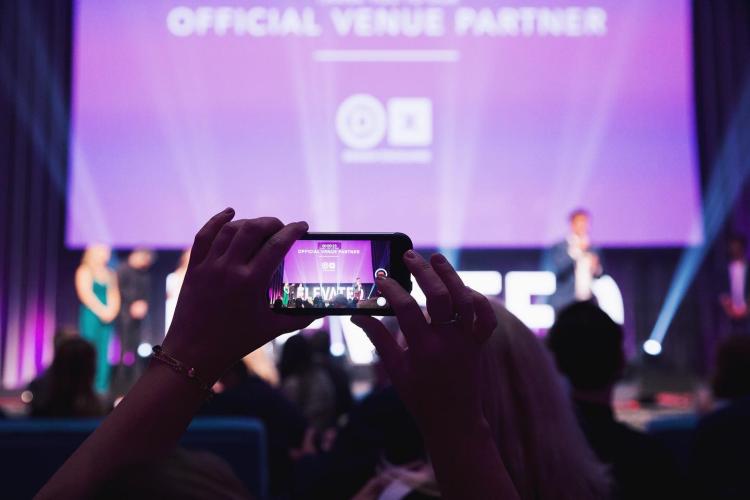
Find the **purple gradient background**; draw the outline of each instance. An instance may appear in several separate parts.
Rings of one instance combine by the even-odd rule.
[[[443,38],[360,38],[336,36],[324,7],[315,7],[324,35],[318,38],[173,37],[166,28],[166,14],[173,6],[222,5],[211,1],[78,0],[76,9],[71,162],[72,167],[66,241],[74,248],[96,240],[122,246],[185,247],[209,215],[229,205],[243,217],[275,215],[286,221],[307,220],[314,231],[406,232],[417,246],[471,247],[544,247],[564,235],[567,212],[582,204],[594,213],[593,239],[604,246],[658,246],[696,243],[702,239],[693,121],[689,0],[623,0],[518,2],[464,1],[460,5],[600,6],[608,10],[607,36],[591,38],[516,37],[457,37],[450,33]],[[433,163],[425,165],[344,165],[338,160],[342,147],[334,128],[336,108],[348,95],[366,92],[384,101],[392,97],[430,97],[434,103]],[[408,64],[339,64],[314,62],[313,49],[457,48],[460,62]],[[231,5],[301,5],[307,2],[235,2]]]
[[[298,240],[293,245],[284,260],[283,269],[283,282],[288,283],[317,284],[347,284],[354,283],[356,276],[360,277],[362,283],[373,283],[374,279],[372,265],[371,242],[362,240],[338,240],[334,242],[330,240]],[[317,250],[317,245],[322,242],[332,242],[340,245],[341,250],[354,250],[360,252],[356,254],[323,253],[317,254],[300,254],[299,250]],[[323,271],[319,263],[324,260],[336,262],[336,271]]]

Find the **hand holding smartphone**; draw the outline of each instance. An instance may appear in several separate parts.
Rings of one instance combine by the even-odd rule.
[[[391,306],[378,290],[376,278],[388,276],[402,285],[407,291],[411,291],[411,276],[403,262],[402,255],[408,250],[413,248],[410,238],[403,233],[308,233],[293,244],[281,265],[274,274],[269,287],[269,301],[271,309],[284,314],[317,316],[326,315],[394,315]]]

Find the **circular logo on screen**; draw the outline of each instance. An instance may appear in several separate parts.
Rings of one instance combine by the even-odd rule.
[[[387,127],[386,122],[386,111],[379,99],[367,94],[356,94],[349,97],[339,105],[336,117],[336,127],[339,138],[347,146],[354,149],[366,149],[373,148],[382,141],[385,136]]]

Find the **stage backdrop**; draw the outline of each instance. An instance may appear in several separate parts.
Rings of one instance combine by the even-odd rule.
[[[394,2],[387,9],[367,0],[352,8],[347,1],[331,1],[78,0],[75,10],[72,115],[67,243],[75,248],[96,241],[122,246],[185,247],[207,216],[231,204],[241,216],[277,215],[284,220],[308,220],[315,231],[403,231],[420,247],[540,247],[562,237],[567,212],[580,205],[590,208],[595,218],[594,237],[602,246],[663,246],[697,243],[702,239],[695,149],[689,1],[685,0],[505,1],[477,0]]]

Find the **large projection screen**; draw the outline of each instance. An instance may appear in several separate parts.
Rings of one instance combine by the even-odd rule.
[[[307,220],[315,231],[400,231],[409,234],[417,246],[492,248],[545,246],[563,236],[568,211],[585,206],[593,215],[593,236],[602,246],[687,246],[701,241],[700,197],[695,147],[689,0],[504,1],[450,0],[415,2],[336,1],[78,0],[75,5],[72,111],[67,242],[72,248],[99,241],[118,246],[185,247],[209,215],[232,205],[241,217],[275,215],[286,221]]]

